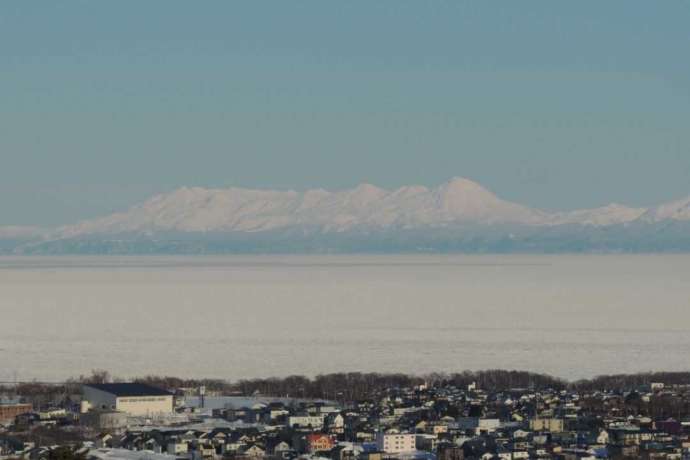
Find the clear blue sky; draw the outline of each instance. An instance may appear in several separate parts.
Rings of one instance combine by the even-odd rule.
[[[476,179],[505,198],[552,210],[602,205],[610,201],[646,206],[690,194],[690,1],[671,1],[356,1],[41,1],[7,0],[0,3],[0,224],[59,224],[118,210],[154,194],[185,185],[290,188],[343,188],[367,181],[387,188],[408,184],[435,185],[455,175]]]

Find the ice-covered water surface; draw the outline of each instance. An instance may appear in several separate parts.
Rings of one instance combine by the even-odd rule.
[[[470,369],[505,368],[546,372],[571,379],[603,373],[690,369],[690,255],[480,256],[385,256],[316,256],[0,258],[0,380],[57,380],[102,368],[122,377],[150,374],[236,378],[350,371],[406,372],[455,371]]]

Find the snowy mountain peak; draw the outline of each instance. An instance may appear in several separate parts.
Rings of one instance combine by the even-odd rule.
[[[634,208],[614,203],[600,208],[561,212],[546,212],[503,200],[476,182],[462,177],[456,177],[433,189],[422,186],[406,186],[390,191],[365,183],[348,190],[334,191],[315,189],[302,192],[237,188],[219,189],[208,189],[197,187],[183,187],[165,194],[158,195],[123,212],[61,228],[55,234],[58,239],[91,235],[142,234],[150,235],[159,232],[255,232],[293,229],[305,231],[333,232],[436,228],[452,228],[466,225],[510,225],[548,227],[563,225],[604,226],[634,222],[657,222],[665,219],[690,220],[690,199],[681,200],[651,209]]]
[[[478,197],[489,198],[487,197],[495,198],[495,195],[479,184],[478,183],[468,179],[460,177],[454,177],[438,187],[439,193],[450,196]]]
[[[351,196],[356,197],[364,202],[369,202],[381,199],[388,193],[387,191],[371,184],[363,183],[358,185],[353,189],[346,192]]]
[[[484,224],[509,223],[529,224],[538,223],[541,218],[539,211],[500,199],[494,194],[479,184],[471,180],[460,177],[456,177],[438,187],[434,192],[440,210],[445,214],[445,220],[474,222]]]

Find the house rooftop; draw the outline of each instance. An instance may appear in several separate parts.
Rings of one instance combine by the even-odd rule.
[[[141,383],[110,383],[106,384],[84,384],[86,386],[121,397],[158,396],[169,396],[173,394],[162,389],[149,385]]]

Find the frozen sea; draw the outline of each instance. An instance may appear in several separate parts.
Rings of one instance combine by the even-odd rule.
[[[364,371],[421,373],[499,368],[539,371],[571,379],[611,373],[659,370],[690,370],[690,255],[476,256],[323,256],[309,256],[0,258],[0,379],[56,381],[103,368],[123,378],[151,374],[232,379],[299,374],[310,375],[339,371]]]

